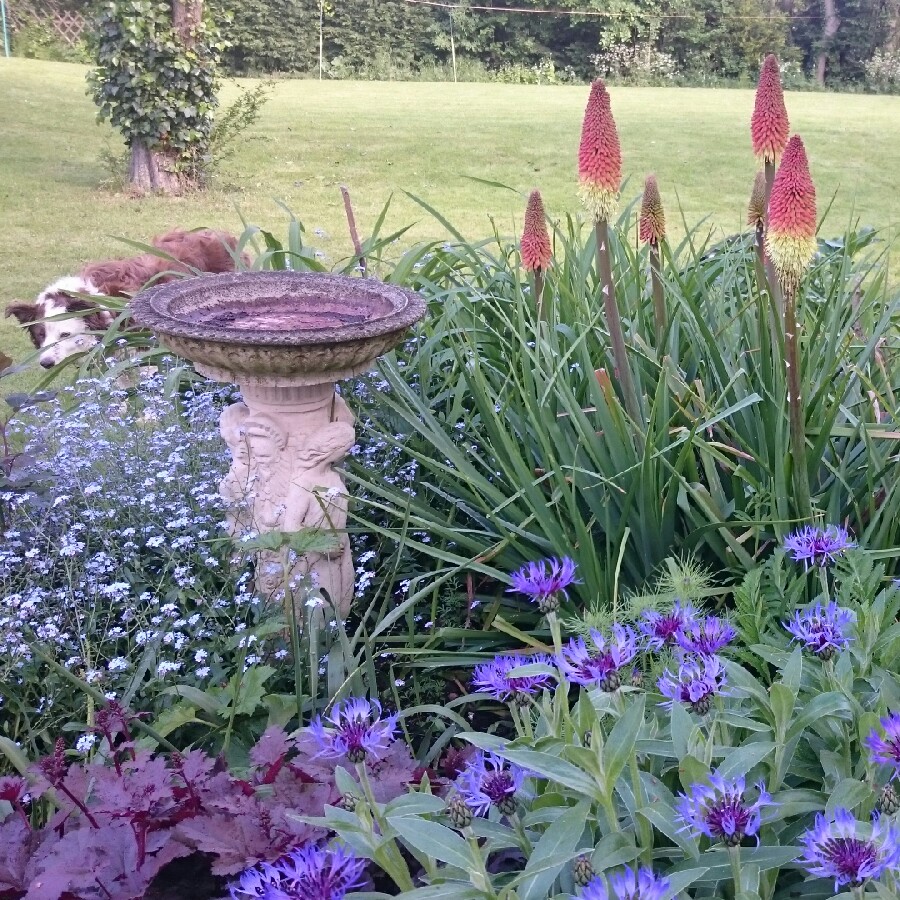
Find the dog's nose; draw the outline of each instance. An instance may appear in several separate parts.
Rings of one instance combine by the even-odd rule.
[[[50,369],[54,367],[55,362],[50,360],[40,359],[40,366],[46,369]]]

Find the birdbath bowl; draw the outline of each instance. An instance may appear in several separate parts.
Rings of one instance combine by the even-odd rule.
[[[240,272],[178,280],[140,293],[131,301],[134,322],[152,330],[172,352],[193,362],[197,371],[219,381],[238,383],[244,400],[223,410],[219,427],[233,457],[230,469],[220,485],[229,529],[234,537],[267,531],[296,532],[310,527],[333,533],[333,550],[304,553],[288,570],[277,551],[261,550],[257,561],[256,589],[270,595],[283,587],[286,570],[292,580],[308,575],[306,584],[321,591],[341,618],[345,618],[353,598],[354,571],[346,529],[348,499],[345,483],[334,467],[355,443],[354,416],[335,390],[335,383],[372,369],[377,357],[399,345],[410,326],[423,317],[427,306],[417,294],[380,282],[335,275],[288,272]]]

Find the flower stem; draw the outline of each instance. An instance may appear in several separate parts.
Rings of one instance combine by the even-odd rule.
[[[797,511],[802,518],[810,519],[812,515],[809,478],[806,456],[805,420],[801,392],[801,378],[797,334],[798,326],[796,314],[796,288],[784,292],[784,306],[785,361],[788,396],[790,437],[793,477]]]
[[[547,321],[547,313],[544,304],[544,280],[543,275],[540,269],[535,269],[532,274],[532,286],[535,305],[538,321]]]
[[[618,380],[621,385],[625,408],[630,418],[636,423],[640,422],[640,406],[628,360],[624,334],[615,294],[615,285],[612,272],[608,222],[604,218],[595,222],[596,244],[596,258],[603,296],[604,308]]]
[[[656,348],[658,356],[663,356],[663,343],[667,325],[667,318],[663,286],[661,275],[661,265],[659,244],[653,241],[650,245],[649,255],[654,314],[654,318],[656,337]]]
[[[740,846],[733,846],[728,848],[729,857],[734,885],[734,895],[736,899],[741,893],[741,875],[740,852]]]
[[[377,861],[385,870],[402,892],[412,891],[414,887],[408,868],[393,837],[388,837],[392,830],[383,816],[373,793],[364,761],[356,764],[356,768],[360,783],[373,817],[379,828],[383,842],[379,849],[384,851],[383,857]]]
[[[561,633],[561,629],[559,620],[555,610],[551,610],[546,613],[546,617],[551,634],[554,649],[554,653],[557,658],[560,658],[562,654]]]

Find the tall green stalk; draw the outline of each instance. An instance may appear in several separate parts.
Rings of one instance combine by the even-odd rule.
[[[597,269],[603,295],[604,310],[612,347],[613,356],[626,410],[633,422],[640,423],[641,419],[640,406],[629,363],[622,325],[615,293],[615,283],[612,271],[608,222],[604,219],[598,219],[595,224]]]

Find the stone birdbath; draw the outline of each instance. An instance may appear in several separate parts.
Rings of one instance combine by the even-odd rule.
[[[248,533],[270,531],[295,532],[309,527],[334,532],[336,550],[302,555],[291,571],[291,579],[303,574],[326,593],[342,620],[347,615],[353,597],[354,569],[346,530],[348,499],[345,483],[334,467],[355,443],[354,415],[335,390],[335,383],[371,370],[377,357],[400,344],[410,326],[423,317],[427,306],[417,294],[377,281],[334,275],[283,271],[227,273],[174,281],[138,294],[131,303],[134,322],[153,330],[167,348],[193,362],[197,371],[218,381],[238,383],[243,399],[222,411],[219,428],[232,454],[231,468],[220,485],[230,531],[237,538]],[[283,586],[285,569],[276,551],[261,551],[257,561],[256,589],[270,595]]]

